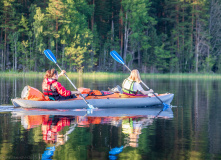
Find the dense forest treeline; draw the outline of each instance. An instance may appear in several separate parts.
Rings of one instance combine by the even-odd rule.
[[[125,69],[112,59],[109,54],[111,50],[115,50],[122,56],[126,63],[131,68],[138,68],[141,72],[164,73],[214,72],[221,73],[221,67],[220,63],[221,59],[220,53],[221,45],[221,34],[220,30],[221,26],[221,2],[218,0],[0,0],[0,25],[1,29],[0,40],[0,67],[2,71],[43,71],[55,66],[42,54],[45,49],[50,49],[56,55],[58,63],[64,68],[69,71],[89,72],[92,71],[121,71]]]

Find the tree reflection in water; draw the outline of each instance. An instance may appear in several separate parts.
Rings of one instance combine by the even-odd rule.
[[[103,113],[105,110],[100,113],[98,111],[91,114],[86,114],[88,113],[83,114],[79,111],[79,117],[76,112],[73,116],[71,115],[72,111],[67,110],[61,111],[56,111],[52,114],[51,110],[40,110],[32,109],[17,113],[17,116],[20,116],[22,125],[25,129],[30,130],[37,127],[41,126],[41,134],[42,138],[47,145],[46,149],[42,156],[45,157],[47,154],[47,158],[53,156],[55,151],[58,146],[64,146],[71,136],[72,140],[76,134],[72,134],[76,128],[88,128],[91,135],[97,134],[97,136],[101,134],[105,137],[111,140],[116,136],[120,136],[123,137],[123,142],[119,141],[118,144],[123,145],[123,148],[128,147],[137,148],[139,143],[138,141],[143,128],[147,128],[148,126],[152,125],[156,116],[166,119],[174,117],[173,116],[172,110],[168,111],[162,112],[162,115],[158,115],[162,108],[156,108],[144,113],[142,113],[146,115],[125,115],[121,109],[121,114],[110,114],[112,111],[106,116],[102,116],[102,113],[107,114],[108,113]],[[112,126],[106,135],[102,132],[97,133],[95,128],[98,127],[101,129],[108,125],[108,126]],[[111,146],[107,145],[106,148],[109,148],[107,152],[108,152],[115,147],[115,148],[119,147],[111,143],[113,142],[108,142],[108,144],[112,144]],[[118,132],[117,134],[111,128],[116,127],[121,133]],[[16,112],[12,115],[16,117]],[[76,135],[80,137],[85,135]],[[93,147],[93,143],[89,145]],[[132,113],[136,110],[131,110]],[[117,154],[112,154],[113,157]],[[35,114],[41,114],[39,115],[33,115]],[[93,139],[96,141],[96,137]],[[114,112],[116,113],[116,108]],[[148,109],[144,110],[148,111]],[[60,113],[60,115],[56,114]]]

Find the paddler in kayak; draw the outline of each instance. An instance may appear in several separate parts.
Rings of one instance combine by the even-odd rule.
[[[123,92],[129,94],[136,94],[134,95],[138,94],[149,95],[153,93],[154,92],[151,88],[149,91],[145,91],[140,84],[141,80],[139,72],[137,69],[133,69],[135,70],[132,70],[130,76],[123,81],[122,88]]]
[[[74,91],[66,90],[65,87],[62,86],[61,83],[57,82],[58,78],[66,73],[67,72],[63,70],[58,76],[58,72],[54,69],[50,69],[52,70],[47,70],[45,75],[44,78],[42,85],[42,89],[45,96],[49,96],[50,99],[59,100],[64,100],[69,99],[76,98],[75,94],[80,94],[80,91]]]

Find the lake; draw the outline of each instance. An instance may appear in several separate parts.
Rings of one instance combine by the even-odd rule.
[[[22,89],[27,85],[37,88],[41,91],[42,78],[26,78],[0,77],[0,128],[1,132],[0,139],[0,159],[54,159],[59,160],[78,159],[76,160],[99,159],[103,160],[110,159],[141,160],[145,159],[156,160],[167,159],[171,160],[188,159],[200,160],[205,159],[221,159],[221,99],[219,96],[221,92],[221,81],[217,80],[195,79],[159,79],[147,77],[142,80],[157,93],[174,93],[174,98],[171,104],[172,108],[165,111],[161,112],[162,107],[149,107],[142,109],[140,108],[123,111],[119,109],[111,110],[101,110],[95,111],[96,115],[91,114],[84,110],[75,111],[71,110],[26,110],[12,107],[11,98],[20,97]],[[99,77],[88,79],[90,78],[70,78],[77,87],[84,87],[93,89],[106,90],[122,83],[123,78],[119,78],[99,79]],[[63,76],[59,81],[68,89],[75,90]],[[117,111],[118,116],[112,114]]]

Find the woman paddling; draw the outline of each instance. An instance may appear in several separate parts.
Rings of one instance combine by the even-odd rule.
[[[122,83],[122,88],[123,92],[130,94],[140,94],[147,95],[153,92],[154,92],[151,88],[149,91],[145,91],[140,84],[141,80],[139,72],[137,69],[133,69],[135,70],[132,70],[130,76],[124,80],[123,85]]]
[[[63,70],[59,75],[55,69],[50,69],[52,70],[47,70],[42,84],[42,88],[44,95],[49,96],[49,98],[57,100],[63,100],[67,99],[76,98],[75,94],[80,94],[80,92],[78,91],[74,91],[66,90],[65,87],[62,86],[61,83],[57,82],[58,78],[66,73],[67,72]]]

